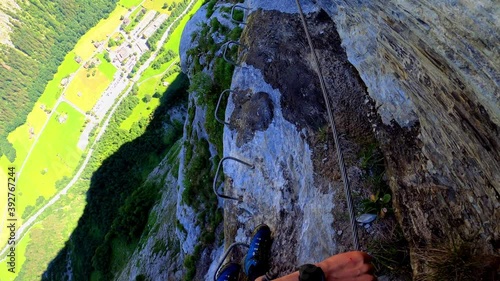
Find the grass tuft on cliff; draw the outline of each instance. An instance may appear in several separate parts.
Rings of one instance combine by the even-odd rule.
[[[500,257],[492,257],[480,256],[478,246],[470,242],[458,241],[451,241],[450,243],[438,247],[417,251],[417,257],[425,262],[428,271],[416,276],[415,280],[420,281],[457,280],[455,281],[484,280],[498,280],[499,276],[497,271],[500,265]]]

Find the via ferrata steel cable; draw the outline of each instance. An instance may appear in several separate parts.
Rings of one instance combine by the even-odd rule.
[[[344,189],[346,197],[347,205],[350,217],[351,226],[352,228],[353,242],[355,250],[359,250],[359,244],[356,221],[355,220],[353,205],[350,187],[342,152],[339,141],[338,134],[336,128],[335,122],[330,105],[325,84],[324,78],[316,52],[314,48],[307,24],[300,2],[300,0],[296,0],[296,2],[302,22],[311,51],[314,61],[316,65],[319,79],[328,114],[329,121],[333,132],[333,136],[338,158],[339,167],[344,185]]]

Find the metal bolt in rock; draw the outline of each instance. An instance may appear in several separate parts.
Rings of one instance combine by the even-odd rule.
[[[213,183],[213,190],[216,195],[220,198],[235,200],[239,202],[242,202],[242,196],[237,197],[239,198],[229,196],[221,193],[218,191],[216,185],[220,170],[224,161],[229,160],[233,160],[249,167],[253,170],[254,167],[255,166],[242,160],[238,159],[234,157],[229,156],[221,159],[219,163]]]

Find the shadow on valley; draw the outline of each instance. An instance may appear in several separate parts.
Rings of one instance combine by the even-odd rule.
[[[70,191],[84,194],[87,186],[86,198],[87,203],[75,229],[65,246],[51,262],[43,275],[42,280],[67,280],[71,270],[72,280],[111,280],[116,261],[123,259],[123,254],[134,250],[147,223],[148,213],[158,198],[161,184],[145,181],[149,174],[162,160],[174,143],[182,137],[183,123],[170,117],[168,110],[174,107],[187,104],[188,78],[181,73],[160,98],[160,105],[149,119],[143,118],[127,131],[120,128],[120,124],[132,113],[132,109],[140,102],[137,96],[132,93],[122,103],[112,119],[106,133],[96,146],[92,158],[78,185]],[[150,102],[151,95],[142,101]],[[161,96],[156,93],[152,98]]]

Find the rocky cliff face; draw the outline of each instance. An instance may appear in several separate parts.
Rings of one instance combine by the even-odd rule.
[[[240,42],[248,49],[242,53],[240,67],[236,67],[232,87],[233,91],[226,109],[226,119],[231,124],[225,127],[224,142],[224,154],[246,160],[255,165],[254,169],[235,163],[227,163],[224,170],[229,178],[225,188],[230,195],[243,195],[243,203],[225,202],[226,218],[226,241],[231,241],[234,236],[238,242],[247,241],[253,228],[261,223],[266,223],[274,230],[273,261],[276,271],[283,273],[294,270],[297,264],[317,262],[335,253],[345,251],[352,247],[348,218],[340,176],[326,119],[325,105],[299,17],[295,14],[271,10],[258,10],[251,14]],[[331,101],[335,106],[339,129],[343,132],[342,143],[354,191],[359,195],[365,192],[358,154],[364,142],[375,142],[368,117],[369,107],[365,102],[366,92],[355,71],[348,62],[330,18],[323,12],[310,10],[308,20],[313,38],[319,50],[322,63],[327,66],[325,74]]]
[[[500,155],[498,126],[500,122],[499,27],[500,7],[490,1],[320,1],[315,2],[327,11],[335,22],[350,61],[358,70],[370,95],[376,102],[383,123],[378,132],[378,138],[383,143],[388,169],[389,180],[394,196],[394,201],[399,221],[414,249],[435,247],[453,240],[474,241],[483,253],[498,255],[500,232],[498,223],[500,216]],[[413,255],[414,273],[425,272],[424,261]]]
[[[498,266],[500,228],[496,222],[500,220],[500,148],[498,127],[500,123],[499,27],[500,7],[491,1],[363,1],[316,0],[302,1],[316,51],[326,80],[328,97],[333,107],[358,216],[370,194],[383,190],[384,182],[390,186],[394,215],[410,247],[413,279],[435,278],[437,252],[457,252],[453,249],[465,243],[474,246],[465,254],[484,262],[471,267],[479,270],[486,265]],[[209,144],[211,162],[221,156],[231,156],[255,165],[253,169],[234,161],[226,161],[223,167],[226,178],[223,188],[225,194],[242,197],[243,203],[218,200],[224,211],[224,243],[215,242],[198,256],[196,280],[211,280],[224,247],[235,241],[247,242],[255,225],[266,222],[274,232],[272,265],[281,274],[294,270],[297,264],[318,261],[332,254],[352,249],[349,221],[334,146],[316,71],[294,1],[248,0],[241,4],[247,8],[237,61],[226,106],[222,155],[218,155],[214,143]],[[189,50],[199,47],[200,38],[192,41],[206,23],[215,19],[230,29],[236,28],[220,10],[229,4],[219,3],[209,18],[206,7],[193,17],[184,34],[181,48],[183,69],[193,77],[196,64],[204,65],[203,72],[214,78],[214,57],[221,56],[223,52],[187,54]],[[180,260],[195,253],[203,229],[195,221],[200,214],[182,201],[186,153],[197,149],[186,144],[180,154],[176,220],[184,227],[175,231],[179,238]],[[191,116],[187,118],[184,140],[209,139],[206,127],[207,108],[197,104],[197,93],[192,93]],[[360,231],[362,250],[372,250],[371,245],[394,235],[394,216],[389,216]],[[383,272],[395,280],[411,278],[408,271],[398,274]],[[211,40],[219,44],[229,39],[214,32]],[[240,252],[231,257],[237,261],[245,252]],[[379,145],[382,152],[380,160],[376,151]],[[173,271],[171,277],[186,273]],[[212,231],[222,236],[220,228]]]
[[[180,280],[183,274],[182,265],[182,257],[180,249],[180,242],[176,234],[177,206],[177,197],[178,193],[177,184],[177,172],[175,169],[175,160],[179,154],[181,146],[179,141],[161,163],[149,176],[149,181],[156,181],[163,184],[164,188],[162,190],[161,197],[150,213],[149,217],[148,226],[145,231],[141,240],[143,246],[136,249],[127,263],[116,278],[116,280],[140,280],[141,276],[147,280]]]
[[[20,8],[15,1],[16,0],[8,0],[0,2],[0,42],[1,44],[5,44],[11,46],[13,46],[11,40],[10,42],[11,22],[13,20],[8,14],[6,11],[15,12],[20,9]]]
[[[343,1],[326,0],[304,5],[312,29],[318,30],[314,41],[323,69],[333,77],[327,82],[339,122],[348,114],[355,115],[346,118],[361,128],[370,124],[368,119],[344,109],[339,96],[348,96],[354,108],[363,105],[361,90],[356,90],[355,83],[347,83],[338,75],[345,72],[332,57],[345,51],[348,60],[357,70],[368,93],[375,103],[377,117],[372,125],[384,151],[387,168],[387,178],[392,190],[396,215],[412,250],[412,262],[415,278],[429,273],[427,250],[464,242],[475,242],[477,255],[498,256],[500,231],[498,227],[500,200],[499,97],[499,6],[487,1],[443,3],[439,1]],[[320,258],[322,251],[304,254],[304,250],[315,244],[314,235],[306,235],[312,225],[321,236],[319,249],[336,250],[335,217],[319,216],[316,210],[303,209],[304,202],[319,202],[324,211],[339,209],[332,198],[339,190],[314,194],[314,187],[321,189],[321,180],[314,176],[321,167],[312,165],[314,150],[307,137],[318,135],[313,130],[323,125],[324,111],[311,63],[303,35],[293,32],[301,30],[293,1],[246,1],[251,12],[241,41],[248,49],[241,53],[241,67],[236,70],[233,83],[234,92],[227,109],[226,118],[232,122],[225,132],[225,154],[238,156],[258,164],[254,171],[237,164],[227,165],[225,171],[230,176],[234,194],[244,194],[251,205],[234,220],[229,219],[232,231],[225,234],[246,233],[258,222],[266,221],[291,238],[286,248],[296,252],[296,262]],[[343,46],[336,51],[334,30],[338,30]],[[357,139],[347,127],[342,128],[347,138]],[[240,207],[225,203],[231,214]],[[332,187],[336,184],[334,179],[325,177]],[[258,116],[246,117],[252,112],[260,112]],[[332,222],[327,228],[323,219]],[[241,223],[236,231],[234,222]],[[350,177],[355,172],[351,166]],[[294,222],[286,223],[287,217]],[[360,138],[369,139],[369,134]]]

